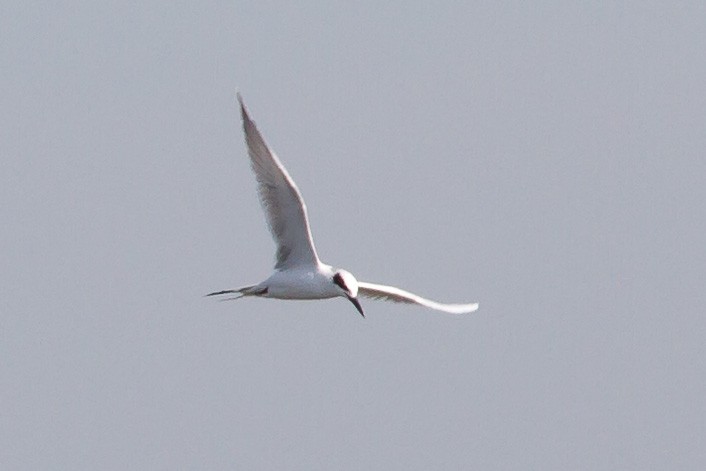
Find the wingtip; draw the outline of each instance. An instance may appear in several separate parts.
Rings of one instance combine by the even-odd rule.
[[[479,303],[472,303],[470,304],[459,306],[463,309],[459,309],[458,314],[466,314],[471,313],[477,311],[479,307]]]
[[[236,92],[237,99],[239,103],[241,111],[241,115],[244,122],[248,121],[252,121],[252,119],[250,118],[248,110],[239,91]]]
[[[478,310],[479,304],[477,303],[471,303],[469,304],[460,304],[444,305],[445,309],[440,309],[454,315],[460,315],[469,314],[474,312]]]

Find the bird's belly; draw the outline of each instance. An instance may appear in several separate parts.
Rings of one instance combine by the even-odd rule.
[[[282,299],[323,299],[335,297],[337,294],[333,285],[328,279],[322,277],[315,273],[305,272],[303,273],[279,273],[272,276],[267,283],[267,297]]]

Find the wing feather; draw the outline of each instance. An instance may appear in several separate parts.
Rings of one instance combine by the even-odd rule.
[[[319,260],[314,245],[308,220],[306,205],[295,183],[283,165],[267,144],[249,115],[240,95],[238,94],[247,146],[252,169],[255,174],[258,186],[258,194],[265,214],[268,227],[277,246],[275,269],[282,269],[303,264],[317,264]]]
[[[432,309],[449,313],[456,314],[469,313],[478,310],[478,303],[458,304],[445,304],[426,299],[422,297],[404,290],[395,287],[365,282],[358,282],[358,294],[368,298],[379,299],[398,303],[413,304],[420,305]]]

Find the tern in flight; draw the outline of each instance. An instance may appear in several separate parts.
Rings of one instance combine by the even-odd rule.
[[[258,284],[211,293],[206,296],[228,295],[227,300],[248,296],[283,299],[311,300],[339,297],[347,298],[364,318],[364,312],[358,298],[359,296],[401,303],[414,304],[453,314],[469,313],[478,309],[478,303],[458,304],[445,304],[429,300],[396,287],[357,281],[353,275],[346,270],[334,268],[321,262],[315,249],[309,225],[306,206],[297,186],[280,161],[262,137],[243,102],[242,97],[238,94],[248,152],[252,168],[256,176],[258,192],[268,225],[277,247],[275,270],[270,277]]]

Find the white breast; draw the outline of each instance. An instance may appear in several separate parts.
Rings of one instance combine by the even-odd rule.
[[[263,283],[267,288],[267,292],[266,297],[282,299],[322,299],[335,297],[340,295],[328,274],[323,272],[315,267],[307,267],[300,269],[292,269],[281,271],[277,271]]]

